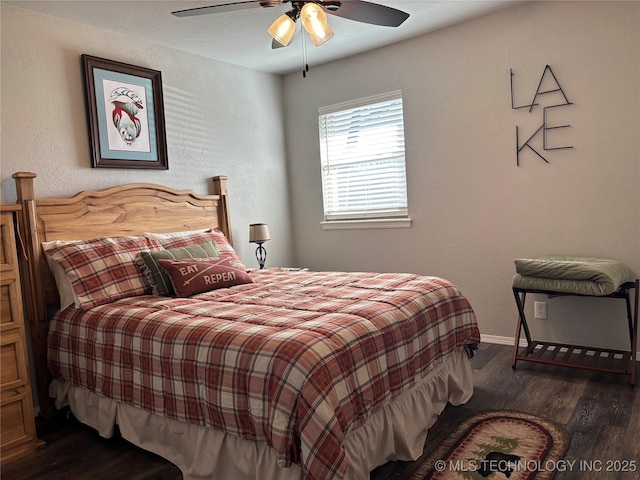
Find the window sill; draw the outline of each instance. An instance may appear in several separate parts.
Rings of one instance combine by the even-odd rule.
[[[321,228],[325,230],[364,229],[397,228],[410,228],[412,223],[411,218],[407,217],[405,218],[379,219],[338,220],[321,222]]]

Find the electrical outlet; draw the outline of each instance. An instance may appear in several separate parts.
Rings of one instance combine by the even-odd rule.
[[[534,317],[537,319],[547,319],[547,303],[545,302],[540,302],[536,301],[535,303],[534,301]]]

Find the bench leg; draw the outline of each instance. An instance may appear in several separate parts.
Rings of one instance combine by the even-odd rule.
[[[517,326],[512,357],[512,368],[516,369],[516,367],[522,328],[524,330],[528,345],[531,345],[532,339],[526,320],[524,309],[526,298],[526,292],[519,293],[514,287],[513,291],[518,310],[518,315]]]
[[[627,311],[629,322],[631,341],[631,358],[630,363],[631,373],[631,386],[635,386],[636,380],[637,360],[638,324],[639,292],[640,280],[636,278],[634,286],[634,304],[633,319],[629,303],[629,293],[627,290]]]

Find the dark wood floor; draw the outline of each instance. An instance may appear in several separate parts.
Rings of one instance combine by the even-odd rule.
[[[615,461],[632,461],[640,471],[640,387],[630,388],[629,377],[594,373],[525,363],[520,363],[515,371],[510,368],[511,347],[483,344],[472,361],[475,386],[474,396],[467,404],[457,407],[448,406],[431,430],[425,449],[425,454],[434,449],[453,427],[472,414],[487,409],[510,409],[526,411],[566,425],[572,437],[571,444],[565,459],[595,463],[600,460],[604,468],[608,460],[615,467]],[[47,447],[2,467],[2,480],[57,480],[61,479],[72,480],[182,480],[181,472],[167,461],[133,446],[117,436],[108,440],[103,439],[93,430],[80,424],[72,418],[62,416],[55,421],[38,424],[40,438],[46,441]],[[391,462],[376,469],[371,475],[371,480],[400,480],[408,478],[419,462]],[[573,472],[557,473],[555,480],[581,479],[614,480],[640,479],[639,472]]]

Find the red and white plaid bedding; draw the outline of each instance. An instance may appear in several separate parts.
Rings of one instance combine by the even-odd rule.
[[[375,410],[385,405],[416,384],[449,353],[479,343],[480,337],[472,307],[455,286],[443,279],[406,274],[386,274],[263,270],[251,272],[255,283],[217,290],[189,298],[141,296],[123,299],[84,312],[71,308],[58,313],[51,323],[49,337],[49,363],[53,375],[106,396],[167,417],[227,431],[248,439],[266,441],[275,451],[280,466],[300,463],[306,480],[342,478],[350,465],[342,445],[347,432],[362,425]]]

